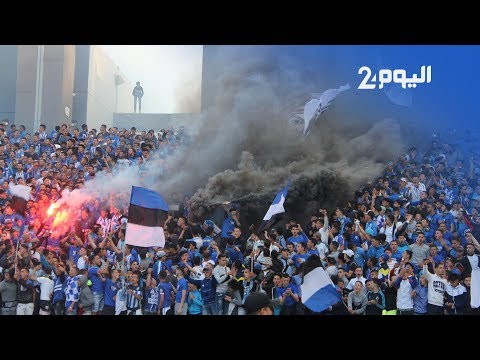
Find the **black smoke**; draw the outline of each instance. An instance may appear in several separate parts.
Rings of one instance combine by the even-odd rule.
[[[176,155],[169,163],[173,176],[159,184],[159,190],[164,193],[195,191],[190,203],[194,215],[202,217],[223,202],[235,200],[242,204],[243,213],[248,215],[248,220],[255,219],[260,221],[277,191],[291,180],[292,184],[285,206],[288,215],[300,217],[326,206],[336,206],[351,198],[353,190],[362,183],[381,174],[385,162],[398,157],[405,143],[400,120],[389,119],[388,104],[372,100],[371,95],[359,93],[355,86],[338,97],[305,139],[292,121],[313,92],[317,93],[344,85],[347,81],[338,74],[335,60],[322,53],[304,52],[298,47],[264,47],[220,46],[205,48],[204,55],[202,117],[189,150]]]

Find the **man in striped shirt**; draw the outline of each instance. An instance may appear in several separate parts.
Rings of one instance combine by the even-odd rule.
[[[139,279],[141,274],[139,270],[134,271],[130,277],[130,283],[127,287],[127,315],[141,315],[141,301],[143,297],[141,288],[139,285]]]
[[[48,134],[46,132],[46,125],[42,124],[39,127],[39,131],[38,136],[39,140],[43,140],[47,139]]]
[[[95,223],[101,226],[102,236],[104,239],[107,235],[107,234],[110,230],[111,225],[111,221],[112,220],[108,219],[106,210],[102,209],[100,215],[100,216]]]
[[[71,266],[69,272],[69,276],[66,281],[65,293],[66,297],[65,307],[66,309],[65,311],[66,315],[76,315],[78,310],[78,303],[80,291],[79,278],[78,274],[78,270],[75,266]]]

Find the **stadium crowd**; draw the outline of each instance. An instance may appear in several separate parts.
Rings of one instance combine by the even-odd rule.
[[[83,125],[81,131],[63,124],[48,132],[43,124],[32,137],[23,127],[6,129],[0,124],[0,237],[0,291],[2,315],[234,315],[255,314],[293,315],[313,314],[302,302],[301,285],[305,263],[318,257],[342,300],[326,309],[322,314],[369,315],[452,315],[475,314],[479,309],[471,307],[471,274],[479,268],[480,238],[480,159],[472,142],[463,139],[455,144],[452,138],[435,136],[431,142],[410,148],[396,160],[388,162],[382,175],[359,188],[350,201],[334,209],[322,208],[308,219],[290,218],[285,224],[260,233],[240,222],[241,208],[235,204],[224,205],[226,218],[220,225],[207,218],[195,223],[188,215],[187,197],[176,214],[169,215],[164,226],[166,242],[164,248],[142,248],[125,245],[125,228],[129,208],[105,207],[106,199],[98,199],[82,208],[75,229],[55,239],[45,222],[49,205],[58,200],[63,189],[80,188],[100,171],[111,171],[113,167],[147,163],[154,151],[163,159],[191,141],[184,128],[137,133],[135,128],[119,130],[102,125],[98,133]],[[25,218],[12,208],[9,184],[24,184],[32,187],[32,199],[28,201]]]

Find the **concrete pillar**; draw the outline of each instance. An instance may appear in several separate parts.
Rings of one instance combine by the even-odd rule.
[[[0,45],[0,121],[8,119],[10,124],[14,123],[15,115],[16,83],[17,69],[17,57],[18,49],[16,45]]]
[[[38,45],[19,45],[18,48],[17,69],[16,90],[15,121],[17,128],[20,125],[24,124],[29,132],[33,131],[33,126],[35,114],[35,106],[37,78],[37,65]]]
[[[38,125],[42,123],[46,125],[48,133],[57,125],[64,123],[70,125],[72,117],[73,87],[75,63],[75,45],[18,45],[15,119],[16,125],[24,124],[29,132],[38,131]]]

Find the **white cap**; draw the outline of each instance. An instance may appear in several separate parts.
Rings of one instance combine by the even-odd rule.
[[[268,265],[272,266],[273,264],[272,259],[269,257],[265,257],[261,263],[263,265]]]
[[[215,268],[215,262],[212,260],[208,260],[208,261],[203,263],[202,266],[202,268],[204,268],[208,265],[206,264],[211,264],[213,268],[214,266]]]
[[[354,256],[354,252],[350,249],[346,250],[343,250],[342,253],[347,255],[347,256],[351,258],[352,257]]]

